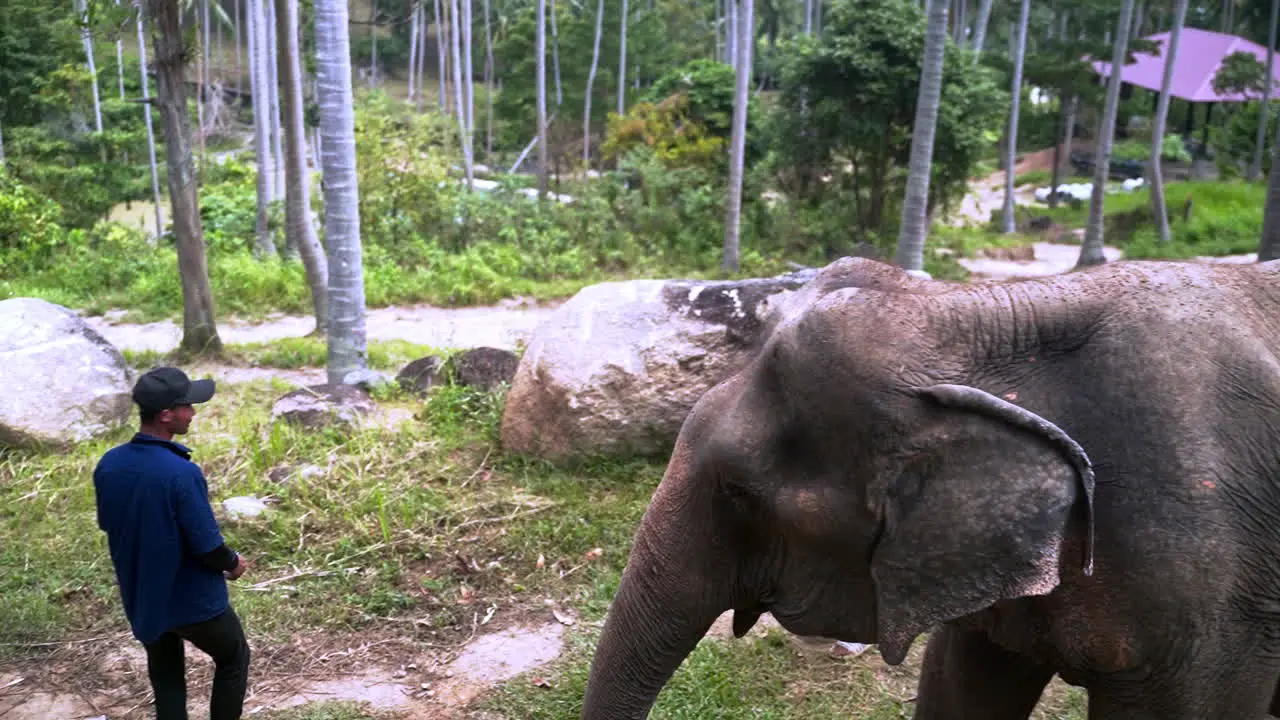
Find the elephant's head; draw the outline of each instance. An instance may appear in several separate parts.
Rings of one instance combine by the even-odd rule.
[[[1092,563],[1092,470],[1084,451],[1062,430],[1038,414],[974,386],[1000,384],[990,378],[972,378],[971,348],[953,334],[932,331],[948,314],[932,291],[915,292],[908,289],[891,290],[848,281],[815,293],[805,308],[776,324],[752,363],[702,397],[682,427],[666,472],[637,531],[634,545],[594,658],[581,717],[590,720],[644,718],[663,685],[721,612],[733,609],[733,630],[740,638],[766,610],[794,634],[877,644],[887,663],[901,664],[914,638],[939,622],[965,616],[1005,599],[1049,593],[1059,582],[1060,567],[1077,561],[1088,574]]]

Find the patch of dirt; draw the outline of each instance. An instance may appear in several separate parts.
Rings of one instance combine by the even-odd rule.
[[[1042,277],[1070,272],[1079,258],[1080,246],[1076,245],[1052,243],[1034,243],[1034,257],[1030,259],[999,259],[983,257],[957,259],[958,263],[972,274],[970,279],[974,282],[989,282],[1013,279]],[[1109,262],[1121,259],[1124,253],[1117,248],[1106,246],[1103,254]]]
[[[280,645],[266,646],[250,637],[253,654],[244,716],[311,703],[342,700],[368,703],[373,709],[393,712],[406,720],[442,720],[463,716],[466,706],[499,683],[555,660],[563,650],[565,626],[554,622],[525,622],[473,636],[456,646],[400,635],[371,640],[369,635],[337,637],[330,633],[313,633]],[[0,716],[8,720],[85,720],[105,716],[111,720],[141,720],[152,716],[152,700],[144,650],[129,637],[109,638],[93,643],[59,646],[46,655],[0,673]],[[188,644],[185,651],[190,716],[206,716],[213,665],[206,655]]]
[[[371,340],[401,340],[443,348],[467,348],[485,346],[514,350],[520,342],[528,340],[537,324],[559,306],[559,301],[538,302],[527,298],[511,298],[496,305],[453,308],[444,308],[427,305],[399,306],[369,309],[366,314],[367,337]],[[150,350],[166,352],[176,348],[181,338],[181,327],[172,320],[141,324],[121,322],[125,311],[112,311],[100,316],[85,316],[84,320],[117,348],[137,351]],[[259,343],[285,338],[306,336],[314,330],[315,318],[274,313],[257,323],[234,318],[218,319],[218,333],[224,343]]]

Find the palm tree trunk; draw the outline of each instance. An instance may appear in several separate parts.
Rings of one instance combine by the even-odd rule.
[[[1021,88],[1030,10],[1029,0],[1021,0],[1019,22],[1014,59],[1014,72],[1012,84],[1012,99],[1010,115],[1008,124],[1006,160],[1005,195],[1003,215],[1003,229],[1006,234],[1013,234],[1016,230],[1015,206],[1014,197],[1015,171]]]
[[[1134,0],[1122,0],[1118,27],[1116,32],[1105,104],[1097,144],[1093,185],[1084,241],[1076,267],[1086,267],[1106,262],[1104,252],[1104,200],[1105,184],[1108,177],[1114,137],[1116,116],[1118,111],[1121,72],[1127,53],[1129,32],[1134,6]]]
[[[473,32],[473,0],[460,0],[462,7],[462,32],[461,45],[463,56],[463,74],[465,78],[464,95],[467,143],[467,151],[470,156],[468,164],[474,167],[474,103]]]
[[[347,0],[315,0],[316,59],[322,152],[325,236],[328,253],[329,281],[328,285],[327,374],[330,385],[337,386],[351,373],[367,369],[367,347],[359,206],[359,194],[354,131],[354,117]]]
[[[150,95],[144,24],[145,20],[140,0],[133,0],[137,15],[136,23],[141,86],[143,102],[144,121],[146,126],[156,225],[155,237],[159,237],[163,232],[163,214],[159,184],[156,145],[151,112],[152,104]]]
[[[378,38],[377,25],[378,16],[376,0],[371,0],[370,21],[371,53],[371,71],[369,77],[369,81],[370,87],[377,87],[378,64],[377,45]]]
[[[1267,59],[1265,66],[1265,74],[1266,80],[1260,109],[1258,129],[1256,135],[1254,157],[1248,168],[1247,175],[1248,180],[1253,181],[1257,180],[1261,174],[1266,141],[1266,132],[1268,124],[1268,113],[1274,81],[1273,74],[1277,27],[1280,22],[1280,0],[1272,0],[1268,36]]]
[[[3,138],[3,134],[2,123],[0,123],[0,168],[3,168],[5,165],[5,158]]]
[[[419,25],[419,36],[418,43],[419,49],[416,74],[418,85],[415,106],[416,111],[421,112],[426,64],[426,52],[429,30],[426,15],[425,3],[420,1],[418,5]]]
[[[1161,157],[1162,153],[1162,145],[1170,100],[1170,94],[1177,51],[1190,0],[1178,0],[1174,12],[1174,23],[1165,53],[1165,65],[1161,91],[1152,128],[1152,146],[1150,166],[1150,180],[1153,215],[1157,224],[1159,242],[1166,243],[1172,239],[1165,199]]]
[[[211,38],[209,0],[201,0],[201,53],[202,59],[200,88],[199,93],[202,103],[208,88],[211,74],[210,67],[210,39]],[[202,161],[204,158],[204,137],[211,122],[209,118],[203,117],[201,121],[202,155]]]
[[[281,110],[280,105],[277,38],[276,26],[277,22],[274,3],[270,0],[264,0],[266,7],[268,94],[270,106],[270,128],[272,148],[272,177],[273,186],[272,197],[276,199],[284,197],[285,192]],[[286,255],[296,256],[298,250],[286,242]]]
[[[537,174],[538,194],[540,200],[545,199],[548,189],[548,164],[546,94],[546,0],[536,0],[535,20],[536,26],[535,35],[536,95],[538,162]]]
[[[126,100],[124,63],[123,52],[123,35],[119,35],[116,41],[116,50],[118,75],[119,95],[121,100]],[[115,5],[119,6],[120,0],[115,0]]]
[[[558,109],[562,103],[563,97],[562,92],[560,63],[559,54],[557,8],[555,0],[549,0],[550,23],[552,38],[553,72],[554,77],[555,97],[555,103]]]
[[[419,31],[419,5],[415,2],[411,8],[411,21],[408,84],[408,103],[414,103],[416,99],[416,68],[419,49],[418,45]]]
[[[285,199],[288,245],[298,250],[303,261],[313,302],[317,334],[326,333],[328,317],[327,299],[327,269],[315,228],[311,222],[310,179],[307,167],[302,88],[302,75],[298,32],[299,26],[298,0],[275,0],[278,38],[277,44],[280,51],[279,63],[282,70],[282,108],[285,119],[286,161],[287,178]]]
[[[628,0],[622,0],[620,39],[620,61],[618,79],[618,94],[617,111],[619,115],[625,114],[625,97],[627,73],[626,67],[627,51]]]
[[[928,0],[928,21],[919,92],[915,116],[908,177],[897,244],[895,262],[908,271],[923,271],[923,250],[928,229],[927,216],[932,156],[936,133],[936,122],[939,111],[947,32],[948,0]]]
[[[261,256],[272,256],[278,254],[270,233],[268,209],[273,197],[272,169],[274,165],[269,140],[269,93],[267,89],[266,26],[264,7],[265,0],[249,0],[251,42],[250,40],[251,70],[254,80],[252,94],[255,136],[254,142],[257,170],[257,196],[256,249]]]
[[[746,127],[752,64],[753,38],[753,0],[741,0],[742,4],[738,16],[737,59],[734,110],[731,138],[728,198],[726,204],[726,216],[722,268],[729,271],[737,271],[739,267],[741,218]]]
[[[81,37],[86,55],[86,63],[92,80],[91,85],[95,119],[95,129],[98,134],[103,133],[103,123],[99,90],[98,78],[94,53],[93,36],[91,30],[86,26],[81,29]],[[88,19],[85,0],[75,0],[80,22],[87,23]]]
[[[1274,145],[1269,180],[1268,196],[1264,212],[1263,230],[1258,253],[1258,262],[1264,262],[1280,258],[1280,131]]]
[[[189,353],[220,353],[223,347],[216,328],[214,305],[208,275],[199,209],[184,85],[185,50],[178,5],[170,0],[147,0],[148,14],[155,20],[158,31],[155,40],[158,103],[165,126],[168,179],[184,304],[182,350]]]
[[[598,0],[592,60],[588,76],[584,102],[583,141],[583,158],[584,170],[590,168],[590,134],[592,97],[595,78],[598,69],[604,12],[604,0]]]
[[[243,48],[241,8],[242,0],[231,0],[234,10],[234,41],[236,52],[235,72],[236,74],[236,88],[237,92],[243,92]]]
[[[974,43],[973,47],[975,54],[975,63],[980,59],[984,44],[989,21],[993,4],[992,0],[981,0],[977,17],[974,26]]]
[[[438,66],[437,70],[438,84],[438,104],[442,110],[446,107],[447,99],[446,86],[446,51],[445,47],[447,39],[444,31],[445,25],[441,18],[442,6],[441,0],[434,0],[434,17],[436,28]]]
[[[459,0],[450,0],[451,44],[455,102],[455,110],[459,131],[459,138],[463,155],[464,172],[468,191],[474,190],[473,173],[470,151],[470,139],[467,124],[467,115],[463,82],[463,66],[460,49],[460,15]],[[462,0],[463,4],[469,0]]]
[[[494,75],[496,70],[494,62],[491,26],[491,17],[490,0],[484,0],[483,10],[484,18],[486,53],[485,82],[486,86],[486,134],[485,157],[486,162],[490,162],[493,150],[493,111],[494,89]]]

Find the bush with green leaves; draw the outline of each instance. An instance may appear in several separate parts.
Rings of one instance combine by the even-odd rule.
[[[770,124],[776,181],[789,196],[818,207],[830,195],[843,195],[844,233],[860,239],[895,237],[907,175],[925,40],[926,17],[913,0],[836,0],[824,17],[822,39],[798,38],[780,77],[780,94]],[[973,55],[948,41],[930,184],[930,206],[945,206],[959,199],[978,157],[998,139],[1009,105],[1009,92],[1000,87],[998,71],[973,62]]]
[[[6,275],[30,271],[50,261],[56,250],[66,242],[66,230],[58,223],[62,212],[57,203],[15,178],[0,165],[0,266]]]
[[[1261,102],[1249,102],[1241,105],[1224,124],[1212,127],[1210,131],[1210,145],[1214,151],[1219,172],[1226,178],[1242,176],[1255,155],[1257,133],[1261,112]],[[1274,153],[1272,149],[1277,135],[1277,126],[1280,122],[1280,101],[1272,101],[1268,110],[1267,127],[1264,133],[1263,177],[1269,172]]]

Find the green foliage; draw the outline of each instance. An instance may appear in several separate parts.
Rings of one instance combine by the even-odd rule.
[[[58,222],[61,211],[57,204],[12,176],[0,166],[0,266],[6,275],[27,272],[49,261],[66,239],[66,232]]]
[[[1261,102],[1248,102],[1233,112],[1225,123],[1210,129],[1210,142],[1219,172],[1226,178],[1242,175],[1254,157],[1261,106]],[[1272,100],[1268,110],[1267,125],[1264,135],[1263,177],[1269,173],[1273,155],[1272,149],[1277,135],[1277,125],[1280,121],[1280,102]]]
[[[624,116],[610,115],[606,137],[601,149],[606,159],[616,159],[641,146],[648,148],[656,158],[670,168],[704,167],[727,179],[728,165],[734,108],[735,72],[729,65],[706,59],[698,59],[674,69],[659,79],[646,93],[643,100],[630,108]],[[764,155],[766,139],[761,130],[762,118],[758,99],[749,98],[744,166],[749,170]]]
[[[1266,76],[1265,65],[1252,53],[1245,51],[1236,51],[1224,57],[1212,80],[1212,87],[1218,94],[1242,94],[1252,97],[1261,97],[1265,87]]]
[[[120,99],[114,81],[116,64],[113,54],[99,71],[102,94],[103,133],[95,132],[90,88],[91,77],[80,61],[63,65],[35,80],[40,90],[31,100],[40,120],[35,124],[3,127],[7,162],[13,174],[51,198],[56,198],[63,210],[61,221],[69,227],[87,229],[106,216],[115,204],[144,198],[151,194],[145,129],[139,106]],[[137,94],[138,68],[136,62],[126,62],[126,92]],[[163,172],[163,154],[157,158]]]
[[[7,0],[0,4],[0,122],[7,136],[11,128],[36,124],[45,117],[45,109],[40,96],[48,78],[65,65],[79,61],[84,55],[74,23],[71,3],[49,3],[36,0]]]
[[[1151,143],[1146,140],[1128,140],[1113,143],[1112,158],[1113,162],[1138,161],[1146,162],[1150,160],[1151,152]],[[1161,158],[1166,161],[1190,162],[1192,158],[1184,143],[1181,135],[1176,133],[1167,133],[1161,144]]]
[[[793,57],[783,68],[779,98],[773,118],[773,161],[779,186],[792,197],[817,205],[836,195],[847,232],[861,239],[893,238],[899,214],[896,208],[904,192],[924,44],[925,17],[917,4],[908,0],[839,0],[830,7],[821,41],[796,39]],[[930,191],[930,206],[946,205],[956,200],[981,153],[995,141],[1008,107],[1008,94],[997,86],[998,73],[972,62],[972,56],[948,42]]]

